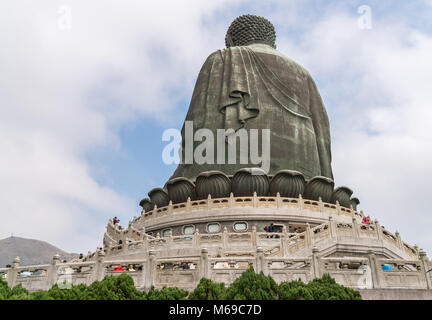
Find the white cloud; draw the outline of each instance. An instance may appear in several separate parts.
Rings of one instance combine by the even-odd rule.
[[[429,57],[432,50],[432,36],[420,32],[402,24],[397,24],[375,18],[373,30],[360,30],[357,26],[357,17],[336,12],[317,22],[302,37],[301,43],[293,43],[286,39],[281,39],[283,49],[309,68],[313,76],[319,75],[319,87],[331,116],[331,124],[333,140],[333,166],[336,183],[350,186],[360,198],[362,208],[391,231],[398,230],[404,240],[411,244],[417,244],[432,253],[432,240],[429,236],[429,226],[432,221],[429,211],[429,185],[432,178],[432,148],[432,132],[429,127],[432,120],[431,98],[432,62]]]
[[[237,4],[232,1],[169,1],[149,2],[131,1],[70,1],[72,30],[61,30],[57,27],[59,2],[53,1],[0,2],[0,39],[3,47],[0,53],[0,198],[2,205],[0,238],[14,232],[18,235],[46,240],[72,251],[86,251],[101,243],[106,218],[117,215],[125,222],[134,215],[136,201],[99,184],[93,179],[85,157],[86,153],[96,147],[122,144],[117,135],[117,129],[129,124],[134,118],[153,117],[168,124],[175,115],[174,105],[182,98],[189,99],[197,71],[209,53],[223,46],[225,31],[232,18],[230,9]],[[316,80],[330,114],[333,140],[333,166],[337,183],[351,187],[362,202],[361,207],[392,231],[397,229],[410,244],[417,243],[432,253],[432,241],[429,236],[428,187],[432,176],[430,147],[432,140],[430,103],[431,99],[432,67],[429,57],[432,47],[432,37],[394,21],[381,21],[374,16],[373,30],[360,30],[357,26],[357,16],[327,10],[318,18],[299,17],[305,5],[300,1],[274,2],[274,10],[262,2],[256,2],[252,12],[275,12],[267,17],[276,24],[300,27],[299,42],[278,33],[278,47],[280,51],[307,67]]]
[[[199,64],[215,46],[215,41],[222,44],[224,39],[211,37],[213,26],[202,27],[202,17],[210,17],[214,10],[222,7],[229,1],[192,1],[186,3],[175,1],[146,2],[142,1],[72,1],[68,3],[23,1],[17,2],[5,1],[0,4],[0,39],[3,47],[0,53],[0,151],[0,193],[1,211],[0,238],[9,236],[12,231],[18,236],[32,237],[49,241],[67,250],[78,251],[92,249],[101,244],[105,224],[108,218],[117,214],[125,224],[136,213],[136,201],[99,184],[93,179],[85,157],[86,153],[97,147],[113,145],[118,147],[122,144],[117,135],[117,130],[138,117],[154,117],[169,123],[176,103],[181,97],[172,94],[172,90],[190,87],[193,80],[186,75],[199,68]],[[58,20],[67,18],[64,11],[58,9],[65,6],[71,12],[70,29],[58,28]]]

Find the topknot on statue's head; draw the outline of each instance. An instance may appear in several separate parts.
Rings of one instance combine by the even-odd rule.
[[[275,39],[276,41],[276,33],[273,24],[268,20],[262,17],[254,15],[242,15],[235,19],[231,24],[227,32],[225,39],[226,47],[241,46],[247,45],[253,43],[264,43],[276,48]]]

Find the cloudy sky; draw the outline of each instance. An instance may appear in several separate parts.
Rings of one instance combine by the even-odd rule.
[[[266,17],[275,24],[278,50],[307,68],[316,82],[329,114],[332,139],[333,167],[336,185],[348,185],[361,200],[360,208],[392,232],[398,230],[404,240],[413,245],[417,244],[432,254],[430,187],[432,179],[432,58],[432,1],[287,1],[242,1],[238,0],[214,1],[137,1],[13,1],[0,1],[0,239],[13,235],[45,240],[68,251],[86,252],[101,244],[107,220],[116,214],[124,225],[141,210],[137,204],[151,188],[163,185],[176,167],[163,164],[161,156],[165,143],[161,138],[164,129],[181,128],[196,78],[203,62],[210,53],[224,47],[224,36],[231,21],[241,14],[251,13]]]

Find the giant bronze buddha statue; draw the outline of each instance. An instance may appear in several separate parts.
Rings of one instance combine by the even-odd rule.
[[[322,100],[315,84],[309,73],[302,67],[276,50],[276,36],[274,26],[267,19],[252,15],[242,15],[233,21],[226,35],[226,48],[212,53],[205,62],[199,74],[185,121],[193,121],[193,131],[204,128],[213,132],[216,138],[218,129],[232,129],[232,133],[244,129],[270,129],[270,157],[269,176],[280,170],[292,170],[301,172],[307,180],[318,175],[333,179],[331,164],[331,156],[329,122]],[[252,163],[241,163],[237,149],[237,163],[231,164],[206,163],[202,164],[184,162],[180,164],[171,178],[184,177],[194,180],[202,171],[219,170],[230,176],[241,168],[258,167]],[[185,124],[182,130],[182,159],[185,159]],[[200,143],[192,142],[195,146]]]

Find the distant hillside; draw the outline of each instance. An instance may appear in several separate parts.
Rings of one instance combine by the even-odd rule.
[[[61,260],[66,260],[68,261],[78,256],[78,254],[68,253],[46,242],[38,240],[21,238],[13,236],[2,240],[0,240],[0,267],[4,267],[8,264],[12,264],[13,259],[17,256],[20,256],[21,265],[47,264],[52,262],[52,257],[56,254],[60,255]]]

